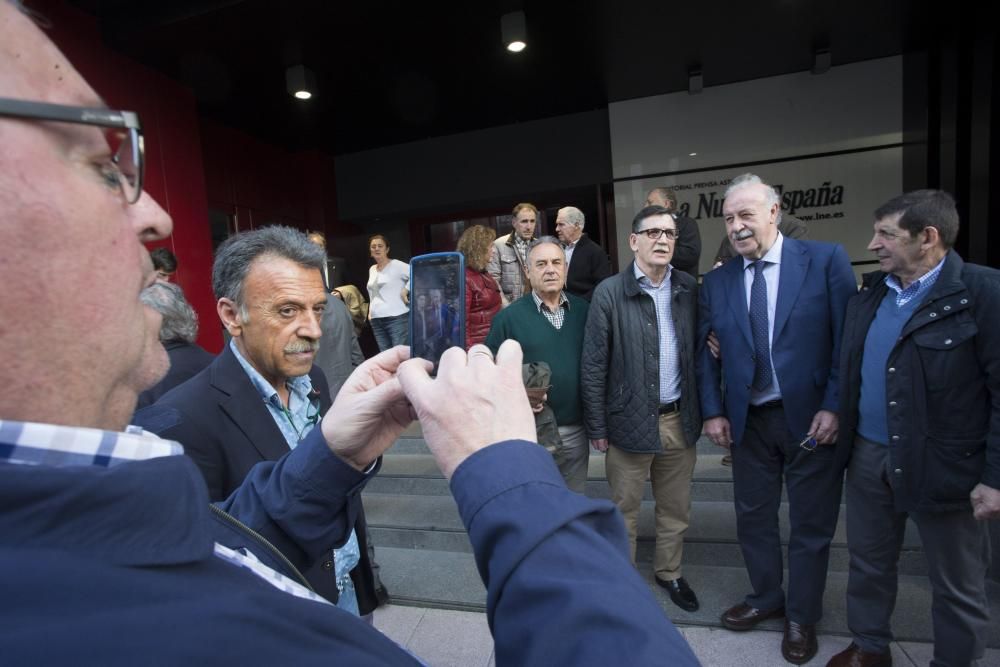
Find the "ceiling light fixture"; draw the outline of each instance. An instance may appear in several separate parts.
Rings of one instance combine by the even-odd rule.
[[[318,93],[315,74],[309,69],[303,65],[296,65],[286,69],[286,84],[288,92],[298,99],[308,100]]]
[[[692,156],[697,156],[697,152],[691,152],[690,151],[689,156],[694,157]]]
[[[514,53],[518,53],[522,51],[526,48],[526,21],[524,11],[515,11],[501,16],[501,27],[502,41],[506,49]]]

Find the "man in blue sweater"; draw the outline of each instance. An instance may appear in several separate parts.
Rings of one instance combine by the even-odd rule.
[[[839,445],[850,458],[846,484],[847,535],[850,560],[846,616],[854,642],[830,661],[830,667],[888,667],[892,664],[890,619],[896,599],[896,569],[908,516],[916,524],[927,559],[933,594],[934,665],[970,665],[982,658],[990,613],[984,585],[991,552],[986,520],[1000,518],[1000,336],[995,325],[1000,302],[1000,271],[964,262],[952,248],[959,231],[959,217],[952,197],[941,190],[921,190],[895,197],[875,211],[874,234],[868,247],[878,258],[880,271],[865,275],[861,292],[850,300],[845,321],[840,368],[841,385]]]
[[[503,345],[495,360],[485,347],[446,352],[437,380],[429,378],[427,364],[398,347],[367,361],[349,378],[332,409],[295,449],[276,462],[260,463],[225,502],[210,506],[204,480],[178,444],[123,429],[139,395],[166,371],[166,355],[158,341],[159,314],[140,303],[140,292],[156,278],[145,243],[167,237],[172,220],[142,188],[143,140],[136,114],[109,110],[53,44],[11,1],[0,4],[0,183],[0,311],[10,315],[0,327],[0,652],[4,664],[188,664],[401,665],[419,662],[373,628],[323,600],[308,588],[299,571],[331,545],[344,544],[358,509],[360,491],[379,466],[380,456],[417,415],[429,446],[450,481],[488,589],[488,609],[499,664],[698,664],[627,561],[624,531],[614,506],[569,493],[534,438],[533,418],[520,379],[521,352],[515,342]],[[66,290],[66,274],[88,275],[91,290]]]

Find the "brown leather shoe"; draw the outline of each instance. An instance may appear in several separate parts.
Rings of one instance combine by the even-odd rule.
[[[745,631],[750,630],[764,620],[783,617],[785,613],[784,607],[769,611],[764,611],[755,608],[745,603],[741,603],[732,607],[722,614],[721,619],[722,625],[728,629],[735,631]]]
[[[781,647],[782,654],[786,661],[798,665],[808,662],[816,655],[818,646],[814,624],[800,624],[786,619],[783,639]]]
[[[852,642],[845,650],[833,656],[827,664],[827,667],[892,667],[892,659],[891,652],[880,653],[866,652]]]

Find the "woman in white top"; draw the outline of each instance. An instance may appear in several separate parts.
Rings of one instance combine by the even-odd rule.
[[[389,258],[389,245],[384,236],[377,234],[369,238],[370,254],[375,263],[370,269],[367,287],[370,298],[369,318],[374,336],[381,352],[394,346],[409,344],[408,314],[410,309],[403,300],[403,293],[409,282],[409,264]]]

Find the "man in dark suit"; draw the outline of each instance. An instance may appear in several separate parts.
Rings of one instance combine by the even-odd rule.
[[[299,232],[288,227],[267,227],[228,238],[218,249],[213,269],[213,288],[217,298],[217,313],[232,338],[221,354],[207,369],[163,396],[155,405],[135,413],[135,423],[148,430],[185,444],[185,453],[195,461],[205,478],[211,500],[223,500],[239,486],[256,463],[281,459],[308,433],[331,406],[332,398],[322,371],[313,364],[319,346],[321,323],[328,297],[323,280],[324,251]],[[341,549],[350,549],[361,564],[350,572],[357,603],[351,607],[349,598],[344,600],[350,610],[367,615],[376,606],[374,586],[367,550],[363,510],[359,513],[353,534]],[[304,574],[317,592],[336,603],[347,585],[343,579],[338,582],[336,560],[341,556],[339,548],[336,557],[322,559]]]
[[[555,225],[558,237],[564,246],[568,268],[565,288],[567,292],[589,301],[597,284],[612,274],[611,266],[607,253],[584,233],[585,215],[577,208],[570,206],[559,209]]]
[[[848,256],[840,245],[784,238],[776,228],[780,201],[774,189],[749,174],[728,188],[723,207],[727,234],[741,257],[705,275],[700,293],[698,374],[705,434],[716,444],[731,450],[738,534],[753,593],[721,615],[723,625],[732,630],[749,630],[765,619],[787,615],[781,653],[787,661],[800,665],[816,655],[815,625],[821,618],[830,542],[835,531],[844,469],[833,448],[837,435],[838,353],[847,301],[857,291]],[[783,563],[778,517],[783,476],[790,506],[789,575],[787,599],[782,586]],[[712,331],[718,339],[722,358],[713,357],[706,340]]]
[[[187,302],[180,287],[173,283],[159,280],[142,291],[141,298],[143,303],[160,313],[162,317],[159,337],[169,359],[169,370],[160,382],[139,394],[136,410],[151,405],[165,393],[194,376],[211,363],[215,357],[195,343],[198,332],[197,315]]]
[[[701,252],[701,238],[697,222],[689,217],[682,215],[677,212],[678,203],[676,194],[672,189],[665,187],[655,187],[647,194],[645,206],[661,206],[670,211],[677,228],[678,237],[676,241],[676,248],[670,265],[674,268],[683,271],[696,278],[699,274],[699,263]]]

